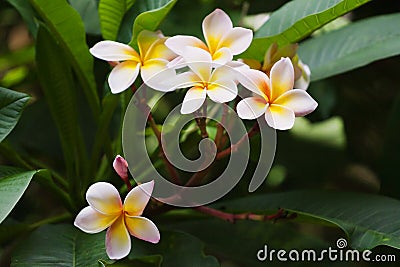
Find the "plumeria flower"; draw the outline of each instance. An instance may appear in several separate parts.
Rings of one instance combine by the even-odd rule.
[[[75,220],[74,225],[86,233],[98,233],[108,228],[106,235],[106,250],[110,259],[120,259],[128,255],[131,249],[131,244],[130,235],[152,243],[158,243],[160,239],[160,234],[157,228],[153,222],[146,218],[141,216],[150,198],[154,185],[154,180],[137,186],[130,191],[126,197],[124,203],[122,203],[118,190],[111,184],[104,182],[99,182],[90,186],[86,194],[86,198],[89,206],[83,209],[77,216]]]
[[[229,102],[237,96],[238,91],[236,82],[235,68],[240,69],[248,69],[239,64],[231,67],[227,65],[214,69],[211,56],[208,52],[202,49],[194,47],[186,47],[183,57],[190,69],[190,71],[179,74],[169,82],[174,85],[175,89],[191,87],[187,92],[184,98],[181,109],[181,114],[187,114],[192,113],[200,108],[205,101],[207,96],[213,101],[219,103]]]
[[[168,47],[178,55],[182,56],[187,46],[200,48],[210,53],[213,62],[222,65],[232,60],[234,55],[237,55],[245,51],[249,46],[252,40],[253,34],[251,30],[240,27],[234,27],[228,15],[224,11],[217,9],[203,19],[202,30],[206,43],[195,37],[191,36],[186,36],[180,35],[169,38],[165,43],[167,47]],[[182,63],[181,59],[176,62]]]
[[[94,45],[90,50],[92,55],[100,59],[113,62],[120,62],[112,70],[108,78],[108,82],[112,93],[117,94],[129,88],[135,82],[140,70],[142,80],[151,87],[158,89],[157,84],[153,86],[152,82],[158,79],[151,79],[154,77],[161,79],[168,77],[174,73],[165,66],[173,59],[177,56],[164,45],[166,38],[160,33],[145,30],[139,33],[137,40],[139,49],[139,53],[132,48],[131,46],[113,41],[102,41]]]
[[[125,180],[126,179],[128,178],[128,165],[127,161],[122,157],[123,156],[117,155],[113,162],[113,167],[114,169],[121,178]]]
[[[262,71],[251,69],[242,71],[243,75],[240,79],[240,83],[245,87],[253,92],[254,96],[241,100],[237,106],[237,112],[240,118],[245,119],[254,119],[264,115],[265,119],[269,126],[275,129],[284,130],[292,128],[294,124],[295,116],[304,116],[315,110],[318,104],[304,89],[293,89],[294,81],[294,70],[290,58],[281,58],[272,68],[270,74],[270,78]]]

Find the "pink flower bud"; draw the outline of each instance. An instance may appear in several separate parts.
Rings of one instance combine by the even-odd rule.
[[[114,169],[120,177],[124,180],[126,180],[128,177],[128,165],[127,161],[122,157],[123,156],[117,155],[113,163],[113,167]]]

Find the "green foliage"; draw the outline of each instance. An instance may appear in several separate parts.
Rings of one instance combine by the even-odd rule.
[[[339,226],[346,233],[350,240],[351,247],[358,249],[370,249],[380,245],[388,245],[396,248],[400,248],[400,224],[399,215],[396,211],[400,209],[400,201],[382,196],[367,194],[355,193],[320,191],[296,191],[283,193],[253,196],[248,197],[219,204],[225,207],[230,211],[239,212],[251,211],[256,213],[267,214],[274,210],[281,208],[299,214],[301,218],[316,220]]]
[[[38,171],[30,171],[18,173],[13,173],[16,171],[0,165],[0,224],[11,211],[20,199],[27,188],[31,180]]]
[[[296,0],[290,2],[272,14],[270,18],[255,34],[255,38],[247,51],[243,53],[240,57],[245,58],[254,58],[259,60],[263,59],[265,53],[270,45],[275,41],[280,46],[300,41],[329,22],[372,0]]]
[[[21,113],[24,108],[30,97],[26,94],[21,93],[3,88],[0,87],[0,142],[2,142],[6,136],[10,133],[17,123],[21,115]]]
[[[98,1],[96,0],[69,0],[70,5],[79,13],[81,17],[85,27],[86,33],[92,34],[95,35],[100,35],[100,23],[97,5],[98,5]]]
[[[23,18],[27,25],[31,34],[34,36],[36,36],[38,28],[38,23],[35,19],[34,15],[34,10],[30,4],[29,5],[29,0],[7,0],[8,2],[16,8]]]
[[[38,267],[50,266],[81,267],[97,267],[100,260],[107,260],[108,258],[105,252],[105,233],[101,233],[92,235],[85,234],[78,229],[71,225],[46,225],[39,228],[31,234],[29,238],[17,248],[12,259],[11,267],[33,266]]]
[[[380,16],[358,21],[347,26],[311,39],[305,42],[300,46],[299,55],[304,62],[309,65],[312,72],[311,79],[315,81],[351,70],[365,65],[377,60],[400,54],[400,30],[398,26],[400,19],[400,13],[388,15]]]

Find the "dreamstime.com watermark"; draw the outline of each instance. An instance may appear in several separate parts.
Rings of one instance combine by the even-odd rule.
[[[374,255],[372,251],[368,250],[358,251],[359,250],[346,249],[347,245],[347,241],[343,238],[339,238],[336,243],[336,248],[329,247],[320,251],[309,249],[298,250],[294,249],[290,250],[278,249],[271,249],[265,244],[263,248],[258,251],[256,256],[259,261],[266,262],[271,262],[276,261],[285,262],[289,261],[294,262],[313,262],[328,261],[335,262],[339,261],[344,262],[358,262],[362,261],[369,262],[396,262],[396,255],[390,254],[385,255],[383,254],[378,254]]]

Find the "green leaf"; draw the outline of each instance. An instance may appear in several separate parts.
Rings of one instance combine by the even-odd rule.
[[[242,54],[241,57],[252,58],[259,60],[263,59],[264,55],[270,44],[277,42],[279,46],[298,42],[326,24],[331,21],[372,0],[296,0],[288,3],[278,10],[273,13],[270,18],[255,34],[255,38],[247,51]]]
[[[85,27],[86,33],[92,34],[95,35],[100,35],[100,23],[97,4],[97,0],[69,0],[70,5],[79,13],[81,17]]]
[[[386,15],[369,18],[351,24],[347,26],[311,39],[303,43],[299,48],[299,55],[303,61],[310,66],[311,72],[311,79],[315,81],[348,71],[368,64],[374,61],[396,55],[400,54],[400,29],[399,25],[400,17],[400,13]]]
[[[0,87],[0,141],[1,143],[4,139],[12,130],[16,125],[26,104],[30,98],[27,94],[25,94],[7,89]]]
[[[112,0],[100,0],[99,5],[99,13],[101,29],[102,35],[104,39],[111,40],[116,40],[117,38],[121,22],[125,14],[131,7],[135,2],[135,0],[122,0],[118,1]]]
[[[20,14],[24,20],[31,34],[35,37],[37,33],[38,27],[39,26],[34,16],[34,11],[28,0],[7,0]]]
[[[72,267],[97,267],[100,260],[108,260],[105,250],[105,232],[94,234],[87,234],[70,225],[46,225],[39,228],[30,235],[16,250],[13,255],[11,265],[13,267],[26,267],[30,266],[41,267],[47,266]]]
[[[100,111],[100,104],[93,72],[93,58],[90,54],[86,41],[84,26],[78,13],[64,0],[54,0],[50,1],[46,0],[30,0],[34,8],[43,20],[53,36],[57,41],[59,45],[67,56],[66,58],[71,64],[85,94],[90,107],[96,119]]]
[[[367,194],[346,192],[320,191],[296,191],[292,192],[253,196],[225,202],[214,207],[222,206],[227,208],[231,211],[238,212],[249,211],[257,213],[269,213],[273,210],[280,208],[299,214],[302,218],[308,218],[313,220],[317,219],[322,223],[327,223],[336,225],[342,229],[348,236],[352,247],[356,249],[370,249],[380,245],[387,245],[396,248],[400,248],[400,216],[398,211],[400,210],[400,201],[383,196]]]
[[[129,260],[137,259],[159,263],[157,266],[161,266],[161,261],[163,267],[189,266],[196,267],[209,267],[220,266],[216,258],[209,256],[205,256],[203,250],[203,244],[196,238],[183,232],[175,232],[165,231],[161,233],[161,241],[157,244],[153,244],[137,239],[132,239],[132,246],[133,248],[128,256]]]
[[[136,45],[137,36],[141,31],[145,30],[154,31],[158,29],[161,23],[170,11],[175,4],[176,4],[177,0],[171,0],[143,1],[138,1],[139,9],[143,12],[137,16],[134,22],[133,29],[133,37],[129,45]]]
[[[22,196],[29,184],[34,175],[38,172],[36,171],[29,171],[25,172],[7,175],[0,178],[0,224],[4,220],[14,207]],[[0,174],[7,173],[12,169],[1,167],[0,170]]]
[[[36,59],[39,79],[52,116],[57,127],[63,150],[69,178],[79,176],[79,172],[85,165],[85,147],[78,121],[78,112],[75,85],[70,67],[63,51],[57,44],[50,33],[45,28],[41,26],[38,32],[36,50]]]

